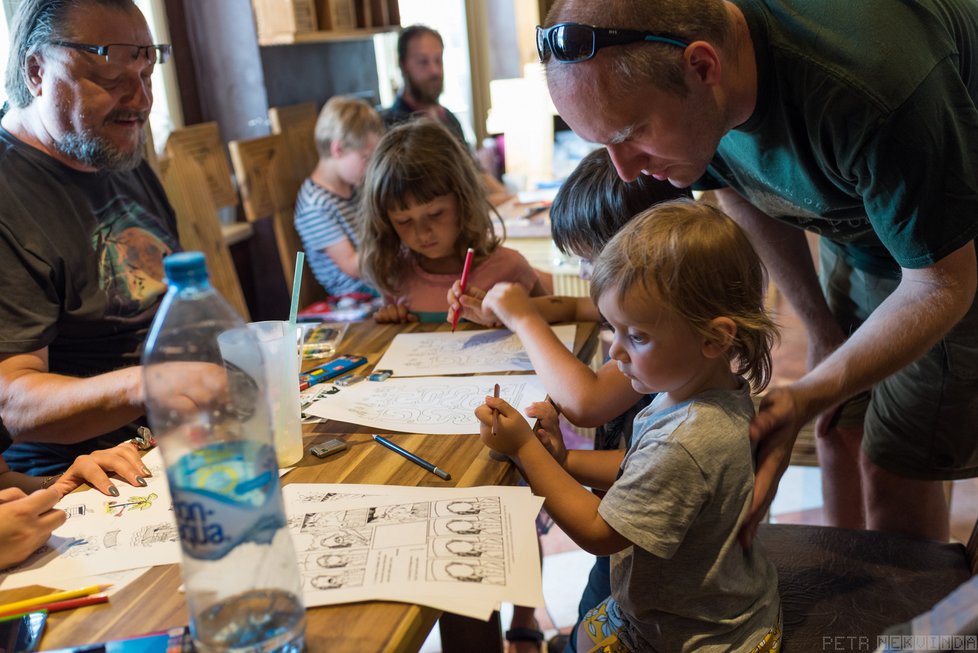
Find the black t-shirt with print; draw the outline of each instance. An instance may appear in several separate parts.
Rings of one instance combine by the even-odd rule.
[[[40,151],[25,144],[0,127],[0,262],[0,355],[48,349],[50,372],[85,378],[138,363],[141,346],[165,290],[162,258],[179,248],[174,213],[155,174],[145,161],[132,171],[85,173],[68,168]],[[12,469],[45,475],[65,468],[76,455],[125,440],[130,428],[72,446],[16,442],[3,456]]]

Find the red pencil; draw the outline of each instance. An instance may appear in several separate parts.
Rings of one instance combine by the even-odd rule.
[[[474,254],[473,248],[468,248],[464,262],[460,283],[460,295],[464,295]],[[459,318],[460,310],[454,314],[452,325],[452,331],[454,334]]]
[[[34,606],[29,610],[32,612],[36,610],[46,610],[49,612],[59,612],[62,610],[71,610],[75,608],[82,608],[88,605],[97,605],[100,603],[108,603],[109,597],[104,594],[96,594],[91,596],[82,596],[76,599],[66,599],[63,601],[53,601],[50,603],[43,603],[40,605]],[[17,614],[18,610],[13,612],[0,614],[0,617],[5,617],[12,614]]]

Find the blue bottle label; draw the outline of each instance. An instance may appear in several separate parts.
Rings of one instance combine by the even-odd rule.
[[[167,471],[173,497],[173,506],[183,551],[195,559],[212,560],[221,559],[236,546],[248,542],[269,545],[278,530],[286,526],[279,490],[277,461],[274,449],[270,446],[249,441],[237,441],[209,445],[184,456]]]

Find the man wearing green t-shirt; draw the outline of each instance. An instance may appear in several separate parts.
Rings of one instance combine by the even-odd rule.
[[[561,116],[583,138],[606,146],[623,180],[646,174],[678,186],[715,189],[725,210],[745,228],[781,290],[802,318],[809,334],[809,370],[799,381],[769,391],[750,430],[759,445],[754,503],[741,534],[747,545],[773,496],[800,427],[815,417],[827,516],[834,525],[885,530],[940,539],[948,538],[947,507],[939,480],[978,476],[978,310],[974,304],[978,272],[974,243],[978,230],[978,9],[974,0],[704,0],[612,1],[560,0],[536,36],[552,97]],[[820,267],[817,275],[802,229],[820,234]]]

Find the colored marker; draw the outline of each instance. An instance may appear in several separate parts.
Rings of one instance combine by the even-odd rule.
[[[473,258],[474,254],[474,248],[468,248],[464,262],[460,283],[460,295],[464,295],[467,284]],[[458,322],[461,308],[456,312],[453,318],[451,331],[454,333]]]

